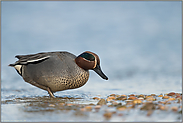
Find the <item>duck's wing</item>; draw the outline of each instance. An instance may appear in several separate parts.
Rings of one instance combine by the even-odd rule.
[[[15,64],[11,64],[8,66],[22,65],[28,64],[29,63],[40,62],[49,58],[51,56],[47,53],[39,53],[35,54],[25,55],[20,55],[14,56],[19,59],[19,60],[14,63]]]

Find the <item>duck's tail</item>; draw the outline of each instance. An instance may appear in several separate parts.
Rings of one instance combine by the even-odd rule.
[[[9,64],[8,66],[14,67],[16,65],[14,64]]]

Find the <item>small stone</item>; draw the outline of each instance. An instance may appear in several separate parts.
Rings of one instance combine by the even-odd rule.
[[[112,117],[112,113],[110,112],[106,112],[106,114],[105,112],[103,116],[108,119],[110,119]]]
[[[148,97],[150,98],[146,98],[146,101],[156,101],[156,99],[152,97]]]
[[[95,100],[100,100],[100,98],[96,97],[92,98]]]
[[[120,97],[122,95],[116,95],[116,97]]]
[[[108,97],[106,100],[109,101],[114,100],[116,98],[113,96]]]
[[[124,96],[119,96],[121,97],[117,97],[116,100],[124,100],[128,99]]]
[[[167,96],[163,96],[162,99],[169,99],[171,97]]]
[[[175,112],[178,111],[178,107],[174,106],[170,108],[172,109],[171,110]]]
[[[108,102],[113,100],[114,99],[108,98],[105,100]]]
[[[145,97],[145,99],[149,98],[153,98],[153,96],[149,95]]]
[[[175,92],[171,92],[166,95],[168,96],[174,96],[175,94]]]
[[[131,96],[127,99],[129,100],[133,100],[138,98],[134,96]]]
[[[142,94],[141,94],[136,97],[140,98],[144,98],[146,96]]]
[[[129,97],[134,96],[136,95],[134,94],[130,94]]]
[[[92,109],[92,107],[91,106],[87,106],[84,108],[88,111],[91,111]]]
[[[163,97],[163,95],[159,95],[158,97]]]
[[[156,96],[156,94],[151,94],[151,96]]]
[[[122,111],[127,109],[126,106],[117,106],[116,109]]]
[[[124,95],[120,95],[123,96],[127,97],[127,96],[123,94]]]
[[[137,104],[141,104],[143,102],[139,99],[136,99],[132,101],[134,102],[132,103]]]
[[[174,98],[169,98],[168,101],[172,101],[176,99]]]
[[[112,94],[109,96],[116,96],[116,94]]]
[[[139,109],[144,110],[151,110],[155,109],[155,104],[151,102],[147,102]]]
[[[107,104],[105,99],[101,99],[97,104],[98,105],[106,105]]]

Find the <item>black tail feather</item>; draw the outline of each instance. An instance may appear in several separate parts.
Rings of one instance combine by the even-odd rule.
[[[16,65],[14,64],[9,64],[8,66],[14,67]]]

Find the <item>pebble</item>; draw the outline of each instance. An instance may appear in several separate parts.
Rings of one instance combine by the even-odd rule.
[[[168,96],[174,96],[175,94],[175,92],[171,92],[166,95]]]
[[[155,101],[156,99],[152,97],[148,97],[150,98],[146,98],[146,101]]]
[[[155,109],[155,104],[151,102],[147,102],[139,109],[144,110],[150,110]]]
[[[143,102],[139,99],[136,99],[132,101],[134,102],[132,103],[137,104],[141,104]]]
[[[98,105],[106,105],[107,104],[105,99],[101,99],[97,104]]]
[[[108,119],[110,119],[112,117],[112,113],[110,112],[106,112],[106,114],[105,112],[103,116]]]
[[[145,99],[149,98],[153,98],[153,96],[149,95],[145,97]]]
[[[178,107],[174,106],[170,108],[172,109],[171,110],[175,112],[178,111]]]
[[[158,97],[163,97],[163,95],[159,95]]]
[[[126,100],[127,99],[126,96],[119,96],[121,97],[117,97],[116,100]]]
[[[111,96],[106,99],[108,101],[110,101],[116,99],[114,96]]]
[[[112,94],[109,96],[116,96],[116,94]]]
[[[140,98],[144,98],[146,96],[142,94],[141,94],[136,97]]]
[[[129,100],[133,100],[138,98],[134,96],[131,96],[127,99]]]
[[[130,94],[129,97],[134,96],[136,95],[134,94]]]
[[[96,97],[92,98],[95,100],[100,100],[100,98]]]
[[[92,107],[91,106],[87,106],[84,108],[88,111],[91,111],[92,109]]]
[[[120,95],[116,95],[116,97],[120,97]]]
[[[171,97],[168,96],[163,96],[162,99],[167,99]]]
[[[127,109],[126,106],[117,106],[116,109],[122,111]]]
[[[170,101],[177,100],[175,98],[169,98],[168,101]]]
[[[123,94],[124,95],[120,95],[123,96],[127,97],[127,96]]]
[[[156,96],[156,94],[151,94],[151,96]]]

